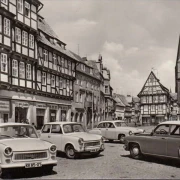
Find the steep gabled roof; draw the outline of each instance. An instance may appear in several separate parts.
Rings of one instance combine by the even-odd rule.
[[[118,94],[114,93],[113,95],[115,98],[116,102],[120,103],[119,104],[119,105],[124,106],[130,106],[127,101],[125,96],[123,95]]]
[[[170,95],[172,98],[172,99],[176,101],[177,99],[177,93],[170,93]]]
[[[169,90],[164,86],[160,83],[160,81],[156,76],[153,71],[151,71],[148,77],[141,90],[139,94],[138,95],[138,96],[141,95],[141,94],[143,91],[147,82],[151,75],[154,76],[154,77],[157,81],[162,89],[163,90],[168,93],[169,93]]]
[[[134,97],[132,98],[133,102],[138,103],[140,102],[140,98],[136,97]]]

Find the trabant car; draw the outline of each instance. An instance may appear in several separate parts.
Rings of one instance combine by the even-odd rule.
[[[40,133],[40,139],[48,141],[56,145],[58,151],[65,152],[67,158],[73,159],[78,157],[78,155],[85,153],[92,154],[96,156],[100,154],[105,149],[104,146],[104,141],[102,136],[100,135],[95,135],[85,132],[82,125],[80,123],[72,122],[52,122],[44,124]]]
[[[168,158],[173,158],[180,159],[180,121],[165,121],[156,126],[152,132],[131,136],[125,138],[125,142],[124,149],[131,152],[130,153],[131,157],[135,159],[138,159],[143,157],[143,155],[147,155],[158,156]]]
[[[52,171],[53,167],[57,165],[56,155],[56,151],[57,149],[55,145],[51,143],[44,141],[40,140],[34,127],[28,124],[16,123],[1,123],[0,126],[0,175],[4,175],[7,174],[7,171],[18,168],[23,168],[27,169],[27,170],[31,168],[38,169],[44,169],[42,170],[48,172]]]
[[[119,120],[116,120],[112,121],[103,121],[99,123],[98,123],[97,127],[89,131],[89,133],[96,134],[100,134],[106,139],[110,141],[116,140],[120,140],[120,142],[124,143],[124,138],[127,136],[134,134],[141,133],[145,132],[145,130],[133,127],[129,127],[126,123],[125,121]]]

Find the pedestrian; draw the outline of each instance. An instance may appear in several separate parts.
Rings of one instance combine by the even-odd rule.
[[[32,125],[36,130],[37,128],[33,122]]]
[[[25,122],[27,124],[29,124],[29,120],[27,118]]]

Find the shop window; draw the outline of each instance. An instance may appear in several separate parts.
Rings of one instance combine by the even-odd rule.
[[[56,120],[56,110],[50,110],[50,122],[55,122]]]
[[[1,53],[1,72],[3,72],[7,73],[8,68],[7,55],[8,54]]]

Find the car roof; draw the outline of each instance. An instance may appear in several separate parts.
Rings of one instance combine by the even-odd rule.
[[[0,127],[5,126],[20,125],[18,126],[22,125],[20,126],[24,125],[27,125],[32,126],[30,124],[22,123],[16,123],[9,122],[5,123],[0,123]]]
[[[103,121],[99,122],[99,124],[102,123],[115,122],[126,122],[122,120],[110,120],[108,121]]]
[[[159,124],[165,124],[176,125],[180,125],[180,121],[165,121]]]
[[[48,122],[43,124],[50,124],[48,125],[55,124],[61,124],[59,125],[68,124],[80,124],[82,123],[74,122],[67,122],[69,121],[65,122],[61,122],[57,121],[58,122]]]

